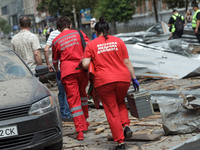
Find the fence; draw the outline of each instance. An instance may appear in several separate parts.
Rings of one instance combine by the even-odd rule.
[[[144,31],[146,30],[153,25],[153,24],[151,25],[129,25],[117,26],[117,33],[114,33],[114,26],[112,25],[110,25],[110,31],[111,33],[109,34],[113,35],[119,33],[126,33],[133,32]],[[91,29],[89,28],[84,28],[82,29],[81,29],[91,40],[92,36]]]

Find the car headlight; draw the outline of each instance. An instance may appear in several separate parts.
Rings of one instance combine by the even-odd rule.
[[[49,97],[47,97],[33,104],[32,104],[31,108],[29,112],[29,115],[39,115],[47,112],[50,111],[55,108],[53,101],[50,95]]]

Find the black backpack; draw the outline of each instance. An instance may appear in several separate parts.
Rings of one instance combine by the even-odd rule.
[[[182,21],[181,16],[177,16],[175,23],[175,27],[177,32],[182,32],[184,27],[183,23],[183,19]]]

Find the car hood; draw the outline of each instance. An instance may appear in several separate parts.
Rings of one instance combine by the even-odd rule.
[[[36,78],[34,77],[26,77],[28,78],[17,79],[0,82],[0,109],[4,109],[7,108],[20,106],[25,105],[30,105],[35,102],[49,95],[51,95],[50,91]]]

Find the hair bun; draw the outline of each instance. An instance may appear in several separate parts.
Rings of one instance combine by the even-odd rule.
[[[104,18],[102,17],[100,17],[99,20],[99,22],[104,22]]]

